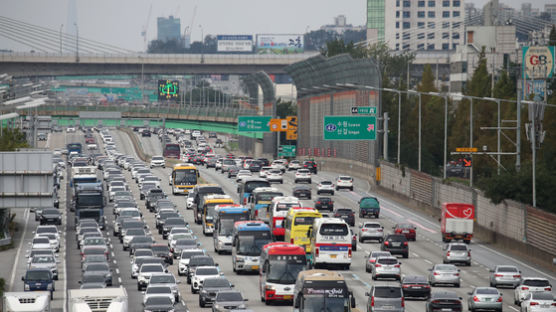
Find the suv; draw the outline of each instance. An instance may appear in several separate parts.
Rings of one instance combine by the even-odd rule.
[[[552,291],[552,286],[549,281],[545,278],[529,277],[525,277],[520,285],[515,288],[514,295],[514,303],[519,306],[523,300],[527,297],[529,293],[533,292],[542,291]]]
[[[399,312],[405,312],[405,304],[402,289],[400,286],[386,285],[373,285],[368,293],[367,291],[366,294],[369,298],[367,307],[367,311],[369,312],[385,310]]]
[[[334,203],[332,199],[329,197],[317,197],[315,201],[314,207],[320,212],[323,210],[325,210],[332,211],[334,207]]]
[[[331,195],[334,195],[334,190],[335,186],[334,185],[331,181],[325,180],[323,181],[321,181],[317,186],[317,195],[319,195],[322,193],[327,193]]]
[[[403,258],[408,258],[409,252],[409,248],[407,239],[404,235],[396,234],[388,234],[385,238],[381,246],[381,251],[389,251],[392,255],[399,254],[403,256]]]
[[[295,174],[294,183],[298,183],[302,181],[306,182],[306,183],[310,184],[312,183],[311,176],[311,172],[307,169],[298,169]]]
[[[386,257],[378,257],[373,267],[372,274],[372,280],[376,280],[379,278],[394,278],[397,280],[401,280],[401,264],[396,257],[388,256]]]
[[[339,176],[336,181],[336,189],[337,191],[343,188],[346,189],[350,189],[348,190],[353,191],[353,178],[349,176]]]
[[[50,291],[50,295],[51,301],[53,298],[53,293],[55,290],[54,280],[53,275],[50,269],[42,268],[30,269],[22,277],[22,281],[24,282],[24,289],[27,291]]]
[[[317,165],[315,161],[313,160],[305,160],[303,163],[303,168],[308,169],[313,173],[316,175],[317,173]]]
[[[443,263],[464,263],[468,266],[472,265],[471,264],[471,250],[466,243],[451,243],[444,247],[446,252],[444,255]]]
[[[348,208],[336,208],[334,212],[334,216],[335,218],[339,218],[343,220],[349,225],[353,227],[355,224],[355,214],[352,209]]]

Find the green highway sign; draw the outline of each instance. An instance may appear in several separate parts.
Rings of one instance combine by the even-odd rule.
[[[278,156],[289,157],[295,157],[296,155],[296,146],[294,145],[280,145],[278,151]]]
[[[270,126],[269,124],[272,117],[270,116],[239,116],[238,119],[238,128],[237,128],[239,132],[270,132]]]
[[[376,140],[376,116],[324,116],[323,133],[324,140]]]
[[[351,109],[351,113],[354,114],[361,114],[374,115],[376,114],[376,110],[377,108],[373,106],[366,106],[368,107],[362,106],[353,106]]]

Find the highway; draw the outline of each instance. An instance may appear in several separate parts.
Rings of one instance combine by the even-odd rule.
[[[417,241],[410,243],[410,255],[408,259],[399,259],[402,263],[402,273],[408,275],[427,275],[433,264],[441,263],[443,254],[438,221],[415,212],[386,198],[378,196],[381,203],[381,216],[378,220],[388,232],[394,224],[401,222],[411,222],[417,226]],[[270,310],[260,299],[257,275],[238,275],[232,272],[231,255],[218,255],[213,250],[212,238],[203,235],[200,226],[194,223],[191,209],[186,211],[185,196],[172,196],[171,187],[167,184],[170,168],[156,168],[151,171],[162,180],[161,186],[168,196],[173,201],[199,238],[202,245],[220,266],[226,277],[249,299],[247,306],[255,311]],[[461,267],[462,284],[460,288],[446,287],[433,287],[433,291],[443,289],[455,290],[466,302],[469,292],[476,286],[488,286],[489,269],[498,264],[514,265],[520,268],[523,276],[534,276],[550,278],[552,285],[556,285],[556,278],[551,273],[540,270],[473,240],[471,245],[473,261],[470,267]],[[76,247],[72,213],[66,213],[66,192],[63,186],[60,193],[60,208],[64,213],[64,218],[59,265],[60,280],[56,282],[56,290],[53,305],[54,311],[62,311],[66,289],[78,288],[81,275],[79,260],[79,252]],[[142,294],[137,289],[137,281],[130,277],[131,269],[128,251],[124,252],[118,239],[112,236],[112,207],[110,203],[105,212],[107,220],[106,236],[109,240],[110,244],[114,286],[122,285],[126,287],[129,298],[129,311],[141,311]],[[358,243],[357,251],[353,253],[352,265],[349,271],[338,271],[343,274],[355,296],[358,308],[362,311],[366,311],[367,299],[365,292],[375,283],[395,283],[391,281],[372,281],[370,273],[365,272],[366,255],[371,251],[381,249],[378,243]],[[354,191],[338,191],[333,197],[336,208],[341,207],[357,208],[357,200],[362,196],[373,195],[367,182],[354,178]],[[21,254],[16,260],[15,280],[13,290],[23,290],[23,285],[20,279],[26,268],[25,248],[33,236],[32,231],[37,225],[31,213],[24,235]],[[185,279],[177,275],[177,261],[168,269],[183,282],[178,286],[182,299],[178,311],[186,304],[190,311],[208,311],[198,306],[198,295],[193,295]],[[236,183],[215,170],[201,167],[201,177],[208,182],[218,184],[237,201]],[[139,200],[137,184],[132,180],[129,172],[123,172],[155,239],[159,243],[166,243],[155,229],[155,216],[146,210],[143,201]],[[78,132],[74,134],[59,133],[49,134],[49,148],[63,147],[68,142],[83,142],[83,133]],[[127,133],[116,130],[110,130],[120,151],[138,158]],[[145,153],[151,155],[161,155],[160,142],[157,137],[140,138]],[[504,297],[504,310],[509,311],[518,311],[518,307],[513,304],[513,289],[501,289]],[[313,199],[316,194],[316,183],[323,180],[333,180],[339,173],[319,171],[318,175],[313,175]],[[272,185],[290,196],[293,185],[293,172],[284,174],[284,184]],[[412,312],[425,310],[425,301],[406,301],[406,310]],[[292,311],[292,306],[272,306],[271,311]],[[313,206],[313,200],[307,200],[302,202],[306,206]],[[101,149],[102,140],[95,134]],[[356,215],[356,226],[361,221]],[[352,229],[357,233],[357,226]]]

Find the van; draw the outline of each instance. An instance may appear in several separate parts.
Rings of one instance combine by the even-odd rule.
[[[405,312],[405,302],[401,286],[397,285],[373,285],[368,293],[366,292],[365,296],[369,296],[367,308],[367,311],[382,311],[386,310],[394,312]]]
[[[308,230],[311,243],[312,265],[316,268],[325,265],[338,265],[348,270],[352,261],[352,252],[351,235],[348,224],[343,220],[338,218],[316,218],[313,222],[313,226]]]

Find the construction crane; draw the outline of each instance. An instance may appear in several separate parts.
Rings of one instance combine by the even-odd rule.
[[[191,39],[191,35],[193,28],[195,17],[196,15],[197,5],[195,5],[193,11],[191,22],[190,26],[186,26],[186,27],[184,31],[184,35],[185,47],[188,48],[190,47]]]
[[[143,37],[144,43],[144,47],[145,53],[148,47],[147,44],[147,32],[151,15],[152,11],[152,5],[151,3],[149,10],[146,22],[145,23],[143,26],[141,33],[142,38]]]

